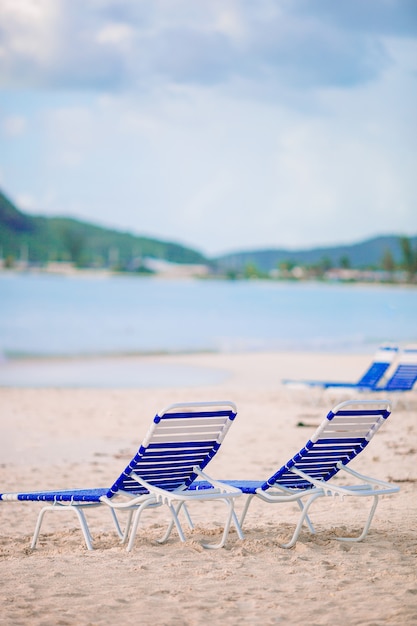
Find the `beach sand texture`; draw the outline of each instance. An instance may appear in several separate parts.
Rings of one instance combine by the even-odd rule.
[[[102,507],[87,512],[96,550],[87,552],[75,515],[47,514],[36,551],[29,549],[40,503],[0,503],[0,545],[1,625],[129,625],[184,626],[210,623],[263,625],[300,622],[309,624],[406,625],[417,624],[417,435],[417,397],[415,392],[394,405],[393,413],[367,448],[352,464],[353,469],[398,484],[401,492],[381,498],[368,536],[362,543],[344,544],[335,540],[338,535],[359,533],[370,501],[359,499],[320,499],[310,510],[317,534],[303,530],[295,547],[286,551],[278,545],[289,536],[299,513],[296,504],[271,505],[255,500],[244,525],[245,539],[241,542],[232,529],[225,549],[204,551],[198,540],[221,536],[224,507],[217,503],[196,503],[191,511],[196,527],[184,545],[174,532],[167,544],[159,545],[155,540],[162,535],[168,516],[165,510],[145,511],[133,551],[129,553],[118,542],[108,510]],[[355,380],[368,364],[368,355],[290,354],[267,353],[260,354],[152,356],[153,362],[220,368],[230,372],[220,384],[195,387],[124,389],[0,388],[1,439],[0,491],[109,486],[134,454],[156,412],[172,402],[228,399],[237,403],[238,415],[220,451],[206,471],[215,478],[264,479],[302,447],[328,411],[344,397],[335,392],[323,394],[283,388],[281,378],[302,378]],[[239,512],[244,504],[241,497],[235,505]]]

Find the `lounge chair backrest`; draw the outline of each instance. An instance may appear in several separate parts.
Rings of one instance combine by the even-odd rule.
[[[155,486],[171,491],[181,488],[185,488],[193,482],[197,476],[193,468],[203,469],[217,452],[236,414],[236,406],[230,402],[219,403],[209,402],[202,402],[191,404],[174,404],[157,414],[136,455],[108,492],[107,497],[113,497],[118,491],[132,492],[136,494],[147,493],[147,490],[131,477],[132,472],[139,475],[142,479]]]
[[[417,379],[417,348],[405,348],[401,355],[400,360],[396,369],[388,381],[383,389],[389,391],[411,391]]]
[[[380,346],[375,355],[372,363],[370,367],[358,381],[357,386],[360,387],[373,388],[382,378],[398,353],[398,347],[386,345],[388,346]]]
[[[295,489],[307,489],[314,486],[300,476],[292,472],[292,468],[297,468],[315,479],[322,481],[327,481],[339,471],[337,463],[341,461],[345,466],[366,447],[370,440],[391,413],[390,404],[386,401],[372,402],[372,409],[369,404],[358,401],[346,401],[336,406],[327,416],[311,438],[303,448],[262,485],[262,489],[266,490],[275,485]]]

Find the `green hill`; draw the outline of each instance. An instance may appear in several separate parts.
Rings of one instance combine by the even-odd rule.
[[[172,242],[167,242],[108,229],[70,218],[30,216],[22,212],[0,191],[0,245],[3,257],[11,261],[24,258],[33,264],[44,264],[51,261],[70,261],[82,267],[115,265],[124,269],[138,269],[143,257],[151,257],[181,264],[199,264],[208,262],[204,256],[197,251]]]
[[[10,264],[19,259],[25,259],[31,264],[42,265],[52,261],[69,261],[81,267],[114,267],[124,270],[145,271],[142,262],[145,256],[181,264],[209,264],[218,275],[241,274],[250,266],[265,274],[282,266],[323,267],[348,267],[358,269],[387,269],[389,264],[396,268],[404,266],[403,236],[399,235],[379,236],[357,244],[296,250],[276,249],[253,250],[227,254],[217,258],[207,259],[198,251],[175,243],[139,236],[124,232],[108,229],[89,223],[62,217],[29,216],[21,211],[0,191],[0,253]],[[410,249],[409,267],[416,273],[417,257],[417,237],[407,237]]]
[[[215,260],[218,268],[224,271],[240,271],[251,264],[264,273],[273,269],[277,269],[281,265],[293,266],[297,265],[308,267],[323,265],[330,267],[341,267],[346,266],[359,269],[372,268],[383,268],[383,258],[390,255],[394,264],[399,267],[403,262],[402,235],[389,235],[376,237],[356,244],[296,250],[278,249],[270,249],[245,251],[223,255]],[[408,238],[412,249],[417,250],[417,236]]]

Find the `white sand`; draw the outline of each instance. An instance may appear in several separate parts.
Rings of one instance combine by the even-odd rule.
[[[87,512],[96,550],[87,552],[75,516],[52,514],[46,517],[37,550],[30,550],[31,539],[40,505],[33,503],[0,503],[0,574],[1,598],[0,625],[157,625],[242,624],[261,625],[300,622],[309,624],[406,625],[417,624],[417,464],[417,400],[415,392],[405,402],[398,402],[386,424],[352,466],[359,471],[400,484],[401,492],[381,499],[368,537],[361,543],[343,544],[334,539],[339,533],[359,533],[366,514],[363,499],[321,499],[310,512],[318,534],[312,535],[304,529],[294,549],[286,550],[278,546],[290,533],[297,518],[297,505],[268,505],[260,501],[253,502],[244,526],[245,540],[240,542],[232,531],[225,548],[213,551],[201,549],[198,540],[207,535],[220,536],[223,510],[220,504],[200,504],[192,511],[197,527],[184,545],[174,533],[166,545],[155,543],[164,530],[167,514],[160,509],[146,512],[131,554],[118,544],[108,511],[102,507]],[[303,445],[326,413],[342,396],[286,390],[279,383],[283,377],[355,380],[368,363],[368,355],[293,354],[194,355],[151,358],[153,368],[157,364],[221,368],[231,372],[221,383],[206,386],[129,389],[0,388],[1,439],[0,491],[109,486],[132,456],[157,410],[176,401],[230,399],[238,405],[238,416],[219,453],[206,470],[215,478],[265,479]],[[244,498],[236,503],[240,511]]]

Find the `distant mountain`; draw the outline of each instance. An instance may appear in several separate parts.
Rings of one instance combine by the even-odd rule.
[[[15,260],[24,258],[31,263],[43,264],[50,261],[70,261],[82,266],[115,266],[125,269],[137,269],[145,256],[182,264],[203,264],[208,263],[207,259],[198,251],[171,242],[167,242],[104,228],[88,223],[69,218],[30,216],[22,212],[0,191],[0,246],[3,258]]]
[[[245,251],[223,255],[215,259],[216,264],[221,271],[241,271],[249,265],[253,265],[259,270],[265,272],[276,269],[282,264],[306,266],[316,266],[320,264],[326,264],[332,267],[348,266],[352,268],[380,268],[384,257],[388,252],[396,264],[401,264],[403,259],[401,244],[402,235],[390,235],[376,237],[356,244],[295,250],[279,249],[268,249]],[[413,249],[417,250],[417,236],[408,238]]]
[[[70,261],[83,267],[115,267],[128,270],[145,269],[141,261],[146,257],[182,264],[209,264],[217,274],[239,273],[252,264],[260,272],[268,273],[283,264],[309,267],[323,265],[328,267],[381,268],[383,259],[388,254],[397,266],[403,262],[403,252],[401,244],[401,235],[380,236],[357,244],[296,250],[276,249],[251,250],[228,254],[209,259],[198,251],[175,243],[139,236],[124,232],[103,228],[93,224],[69,218],[34,216],[23,213],[0,190],[0,252],[4,259],[16,260],[23,259],[33,264],[44,264],[51,261]],[[417,236],[408,238],[417,259]]]

